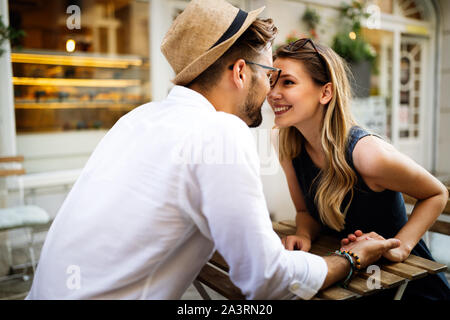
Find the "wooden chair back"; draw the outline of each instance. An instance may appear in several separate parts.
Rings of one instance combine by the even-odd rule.
[[[25,174],[26,172],[23,167],[24,157],[20,155],[16,156],[0,157],[0,179],[6,178],[10,176],[20,176]],[[7,206],[8,187],[7,186],[6,181],[0,181],[0,208],[3,208]],[[18,181],[19,189],[19,195],[22,205],[25,201],[24,196],[24,192],[23,183],[20,177]]]
[[[1,165],[0,166],[0,177],[4,177],[17,175],[21,175],[25,174],[25,169],[21,168],[20,169],[16,169],[2,168]],[[23,163],[25,157],[21,156],[11,156],[9,157],[0,157],[0,163],[1,164],[8,163]]]

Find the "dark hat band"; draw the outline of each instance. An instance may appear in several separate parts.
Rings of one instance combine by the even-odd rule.
[[[230,26],[217,42],[209,49],[211,49],[226,41],[238,32],[244,23],[248,15],[248,13],[240,9],[239,8],[239,12]]]

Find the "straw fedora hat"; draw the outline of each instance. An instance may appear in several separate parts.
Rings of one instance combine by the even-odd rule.
[[[224,0],[192,0],[185,9],[175,20],[164,38],[161,46],[161,50],[172,67],[177,76],[171,81],[177,85],[187,85],[222,56],[255,20],[265,7],[263,7],[248,13],[235,7]]]

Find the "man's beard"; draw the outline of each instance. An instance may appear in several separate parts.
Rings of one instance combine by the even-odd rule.
[[[244,117],[250,121],[247,123],[250,128],[258,127],[262,122],[262,117],[261,108],[264,100],[260,103],[257,102],[257,89],[255,85],[256,83],[255,78],[252,78],[252,82],[250,91],[242,108]]]

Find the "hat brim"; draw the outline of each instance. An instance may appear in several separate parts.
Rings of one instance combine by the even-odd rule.
[[[231,47],[234,43],[248,28],[256,19],[261,12],[266,8],[262,7],[248,13],[248,15],[242,26],[237,33],[219,45],[206,52],[200,56],[191,63],[176,75],[176,77],[171,81],[176,85],[186,85],[191,82],[216,61]]]

